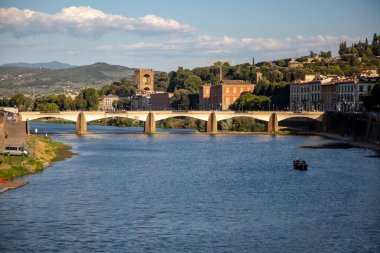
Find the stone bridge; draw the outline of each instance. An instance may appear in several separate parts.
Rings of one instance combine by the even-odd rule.
[[[266,122],[268,132],[273,133],[278,131],[278,121],[284,120],[290,118],[306,118],[315,120],[321,122],[324,114],[323,112],[306,112],[298,113],[283,111],[249,111],[245,112],[223,111],[134,111],[118,112],[90,111],[63,111],[56,113],[30,112],[19,112],[19,119],[23,121],[29,121],[42,118],[57,118],[76,122],[76,132],[79,134],[83,134],[87,133],[87,122],[99,120],[100,119],[117,117],[122,118],[127,118],[146,122],[144,123],[144,133],[152,134],[156,132],[156,121],[174,117],[189,117],[205,121],[207,126],[207,133],[212,134],[217,134],[217,121],[238,117],[246,117],[259,120]]]

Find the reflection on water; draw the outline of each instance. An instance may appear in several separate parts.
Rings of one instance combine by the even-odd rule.
[[[171,134],[143,135],[140,128],[128,128],[89,126],[90,131],[97,133],[79,137],[74,135],[74,125],[55,125],[32,123],[32,127],[52,135],[54,139],[71,144],[79,155],[53,165],[41,173],[25,177],[32,183],[22,188],[0,195],[0,230],[2,234],[0,245],[3,252],[93,252],[303,252],[379,252],[380,238],[380,170],[377,159],[365,157],[376,153],[365,149],[298,149],[299,146],[319,145],[329,141],[318,137],[282,136],[268,136],[224,134],[213,136],[205,134],[177,134],[175,130],[166,130]],[[308,162],[310,169],[304,173],[292,169],[292,159],[303,158]]]

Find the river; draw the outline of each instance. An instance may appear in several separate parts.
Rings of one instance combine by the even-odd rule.
[[[152,135],[139,134],[143,129],[95,126],[89,126],[89,130],[96,133],[81,137],[74,134],[74,125],[31,123],[31,129],[38,128],[40,133],[47,133],[57,140],[70,144],[78,155],[50,166],[40,173],[23,177],[31,183],[16,190],[8,191],[0,196],[0,252],[380,252],[380,159],[371,157],[376,152],[366,149],[300,149],[299,146],[320,144],[332,141],[317,137],[249,135],[245,134],[220,134],[213,136],[205,134],[195,134],[188,130],[163,130],[169,132]],[[309,163],[309,171],[293,170],[292,159],[303,158]]]

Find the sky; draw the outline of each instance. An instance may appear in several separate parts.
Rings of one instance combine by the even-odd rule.
[[[380,1],[376,0],[232,0],[105,0],[80,1],[62,0],[58,1],[44,0],[0,0],[0,64],[19,62],[35,63],[40,62],[58,61],[75,65],[85,65],[101,62],[135,68],[151,68],[162,71],[176,70],[180,66],[187,68],[198,66],[208,66],[217,60],[230,61],[233,65],[249,62],[254,58],[255,62],[295,57],[321,51],[332,51],[333,55],[337,55],[339,43],[345,40],[349,44],[368,39],[371,43],[374,33],[380,34]]]

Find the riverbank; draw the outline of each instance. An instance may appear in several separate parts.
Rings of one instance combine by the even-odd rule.
[[[357,148],[361,148],[370,149],[378,152],[380,158],[380,145],[378,145],[371,143],[362,141],[354,140],[354,139],[350,137],[346,137],[336,134],[321,132],[313,132],[305,131],[307,132],[290,131],[289,135],[313,136],[319,136],[323,137],[327,139],[334,140],[334,142],[320,145],[310,146],[303,146],[300,148],[321,149],[319,148],[334,149],[338,149]]]
[[[329,139],[338,140],[347,143],[347,144],[355,147],[371,149],[376,151],[380,151],[380,145],[377,145],[375,144],[362,141],[357,141],[350,137],[345,137],[337,134],[325,133],[315,133],[315,134]]]
[[[17,177],[23,176],[28,174],[32,174],[41,171],[53,162],[63,160],[70,157],[75,154],[71,151],[71,146],[53,140],[49,137],[31,135],[26,138],[26,144],[29,151],[29,157],[7,156],[0,156],[1,163],[0,166],[0,178],[4,178],[8,180],[11,180]]]

